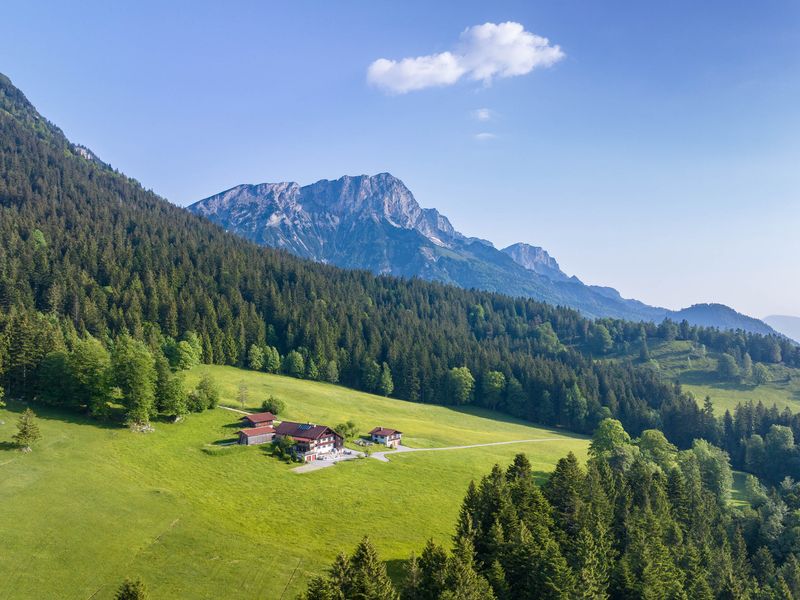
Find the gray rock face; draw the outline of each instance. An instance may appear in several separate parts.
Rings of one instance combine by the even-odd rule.
[[[447,218],[434,209],[422,208],[402,181],[387,173],[371,176],[346,176],[334,181],[324,180],[305,186],[293,182],[240,185],[191,205],[188,210],[208,218],[226,229],[262,245],[281,248],[301,257],[346,268],[366,269],[375,273],[406,277],[416,277],[516,296],[524,296],[559,305],[572,307],[591,317],[613,317],[633,320],[660,321],[677,313],[624,298],[613,288],[589,286],[561,271],[557,261],[541,248],[521,243],[499,250],[485,240],[467,237],[455,230]],[[729,310],[730,314],[717,311],[688,311],[687,318],[698,317],[704,324],[716,314],[725,316],[720,326],[755,330],[767,325]]]
[[[561,271],[557,261],[543,248],[523,243],[517,243],[504,248],[502,251],[507,254],[518,264],[529,270],[545,276],[555,281],[564,281],[570,279],[567,275]]]

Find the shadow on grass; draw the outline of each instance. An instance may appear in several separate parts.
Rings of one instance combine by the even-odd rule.
[[[0,451],[19,451],[19,447],[16,443],[5,441],[0,441]]]
[[[546,483],[550,476],[552,472],[544,471],[532,471],[532,476],[537,486],[541,486]]]
[[[7,399],[5,410],[14,413],[20,414],[26,409],[30,408],[35,414],[37,418],[44,420],[55,420],[73,424],[86,425],[104,429],[117,430],[125,428],[122,416],[122,412],[112,408],[112,417],[104,420],[96,419],[81,411],[73,411],[58,407],[54,407],[32,401],[12,400]]]
[[[393,559],[385,561],[387,573],[393,582],[397,585],[402,585],[405,580],[407,572],[408,559]],[[414,551],[418,558],[423,548],[421,547]]]
[[[534,427],[539,429],[548,430],[565,435],[577,438],[588,438],[588,436],[551,425],[547,425],[526,420],[509,415],[501,412],[479,407],[469,406],[445,406],[445,408],[461,414],[488,419],[493,421],[530,427]]]
[[[700,370],[689,370],[680,374],[680,384],[707,386],[728,391],[751,392],[755,391],[759,386],[756,384],[751,384],[734,381],[721,380],[715,377],[710,376],[709,372]]]
[[[225,438],[217,440],[210,442],[211,445],[216,446],[223,446],[234,445],[238,442],[238,438]]]

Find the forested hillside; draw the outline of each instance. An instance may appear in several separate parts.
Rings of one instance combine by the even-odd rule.
[[[751,506],[734,510],[725,502],[731,474],[723,453],[699,439],[690,450],[678,451],[657,431],[647,431],[634,443],[616,421],[606,420],[600,425],[589,448],[590,458],[584,470],[573,454],[562,459],[541,489],[534,482],[531,465],[523,454],[504,470],[498,465],[476,485],[470,485],[463,501],[451,552],[431,541],[409,559],[401,586],[392,585],[370,539],[364,539],[350,556],[341,554],[331,566],[328,575],[312,579],[303,600],[326,600],[363,597],[385,600],[529,600],[601,598],[630,599],[788,599],[800,597],[800,565],[794,512],[798,505],[798,485],[786,485],[769,498],[752,480]]]
[[[257,247],[163,200],[74,146],[38,113],[6,78],[0,78],[0,376],[8,394],[64,404],[46,383],[69,375],[77,387],[69,400],[75,408],[106,416],[108,406],[124,402],[128,420],[143,422],[165,408],[172,384],[164,373],[165,358],[173,369],[181,367],[181,348],[204,362],[277,370],[299,377],[332,381],[409,400],[448,404],[477,403],[541,423],[589,433],[603,417],[617,416],[633,434],[657,426],[682,448],[698,437],[710,437],[720,425],[675,385],[663,382],[655,370],[626,361],[597,361],[593,358],[652,335],[693,339],[726,352],[736,348],[761,361],[800,365],[800,350],[786,339],[712,330],[667,322],[659,326],[609,320],[593,323],[574,312],[530,300],[465,290],[429,282],[382,277],[306,262],[279,251]],[[117,371],[134,360],[161,362],[158,374],[144,367],[147,390],[115,377],[103,379],[110,363]],[[93,377],[81,376],[83,357],[92,354],[96,348]],[[800,432],[800,422],[793,416],[780,416],[780,423]],[[151,399],[158,384],[162,398]]]

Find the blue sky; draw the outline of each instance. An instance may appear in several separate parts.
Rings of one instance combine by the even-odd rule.
[[[800,314],[800,6],[796,1],[614,2],[554,0],[543,2],[431,2],[137,3],[69,3],[15,2],[5,6],[0,24],[0,67],[46,116],[120,170],[182,206],[242,182],[294,180],[303,183],[350,174],[390,172],[404,180],[423,206],[440,208],[462,232],[491,240],[500,247],[521,240],[548,248],[567,272],[588,282],[615,286],[626,296],[672,308],[716,300],[759,317],[774,313]],[[477,43],[482,24],[518,23],[519,54],[495,54],[492,40]],[[429,57],[410,64],[410,76],[391,63],[385,73],[368,81],[368,69],[375,60]],[[476,119],[478,109],[488,109],[488,120]]]

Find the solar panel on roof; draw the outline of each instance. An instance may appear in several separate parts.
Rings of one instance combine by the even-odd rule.
[[[312,428],[312,425],[308,424],[301,424],[298,429],[303,430],[307,430]]]

